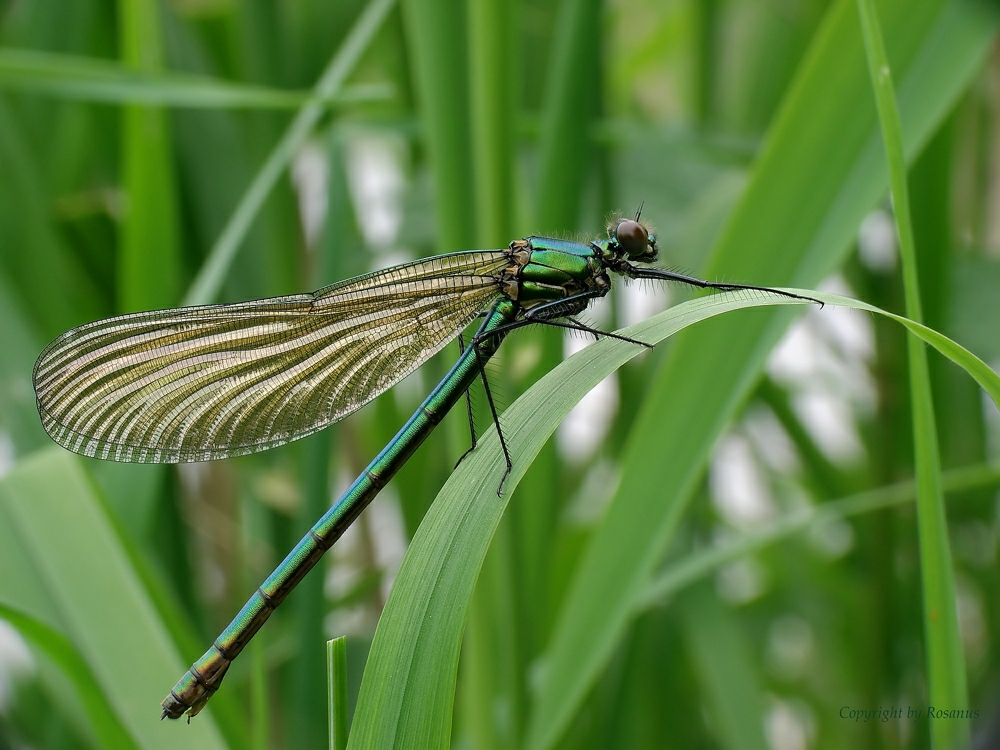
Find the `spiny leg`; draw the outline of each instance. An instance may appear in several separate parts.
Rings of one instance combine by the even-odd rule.
[[[659,269],[637,267],[629,263],[624,263],[618,270],[631,278],[673,281],[704,289],[711,289],[721,291],[757,291],[774,294],[788,298],[819,304],[821,308],[826,305],[822,301],[814,298],[774,288],[760,286],[709,281],[681,273]]]
[[[473,411],[470,389],[467,389],[464,394],[471,437],[471,446],[459,458],[455,464],[456,469],[466,457],[475,450],[477,446],[477,442]],[[466,352],[463,334],[459,333],[458,340],[460,348],[460,356]],[[481,368],[481,373],[485,381],[485,371]]]
[[[512,469],[512,462],[508,448],[502,430],[500,422],[483,364],[479,346],[480,339],[478,335],[473,340],[471,344],[475,351],[477,359],[480,363],[480,372],[490,410],[497,432],[499,440],[504,456],[506,464],[505,470],[497,489],[497,494],[499,498],[502,494],[503,485]]]
[[[656,348],[651,344],[611,332],[605,332],[587,325],[570,316],[565,316],[569,323],[547,318],[526,318],[511,324],[503,329],[506,334],[513,330],[531,324],[546,325],[569,330],[575,330],[593,335],[598,339],[602,337],[610,338],[645,347],[649,349]],[[491,330],[490,335],[496,332]]]
[[[512,331],[534,323],[551,323],[556,318],[567,317],[583,311],[590,300],[603,296],[606,291],[587,291],[565,298],[538,305],[525,312],[523,317],[492,329],[480,338],[478,333],[476,340],[482,340],[491,336],[504,335]],[[553,324],[557,327],[573,327],[567,325]]]
[[[591,327],[571,317],[566,318],[573,322],[567,323],[556,320],[543,318],[537,319],[523,319],[502,330],[506,333],[528,325],[545,325],[569,330],[573,330],[591,334],[597,338],[606,337],[645,347],[650,350],[656,348],[651,344],[635,339],[619,335],[615,333],[602,331]],[[497,331],[490,331],[485,338]]]
[[[481,361],[479,343],[492,336],[503,335],[522,327],[535,323],[573,330],[579,330],[599,337],[604,336],[649,348],[654,348],[650,344],[616,334],[604,332],[586,325],[572,318],[572,314],[586,308],[585,302],[605,294],[604,290],[595,290],[577,294],[566,298],[537,306],[527,313],[523,318],[493,329],[485,333],[478,333],[473,338],[471,344],[476,352],[477,358]],[[496,492],[501,495],[503,485],[512,468],[512,462],[501,427],[498,415],[484,368],[480,369],[488,402],[506,462],[506,470]],[[558,317],[566,317],[572,323],[565,323],[552,319]]]
[[[604,338],[610,338],[641,346],[651,350],[655,347],[651,344],[639,340],[624,336],[611,332],[606,332],[592,327],[582,322],[571,316],[567,316],[567,320],[571,321],[571,324],[563,323],[559,321],[549,320],[544,320],[532,321],[538,323],[563,328],[570,330],[576,330],[594,335],[596,339]]]

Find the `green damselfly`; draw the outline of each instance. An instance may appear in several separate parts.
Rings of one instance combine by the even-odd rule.
[[[537,236],[515,241],[504,250],[449,253],[381,270],[328,286],[316,292],[247,302],[127,314],[71,329],[47,345],[35,365],[33,379],[42,425],[55,441],[71,451],[104,459],[145,463],[171,463],[218,459],[261,451],[311,434],[347,416],[396,384],[480,317],[483,321],[456,363],[390,442],[266,580],[210,648],[190,669],[162,702],[162,717],[195,716],[218,688],[228,668],[273,611],[372,500],[476,379],[482,377],[509,471],[510,459],[483,370],[509,332],[530,324],[544,324],[618,338],[585,325],[575,317],[611,289],[611,272],[628,278],[672,281],[720,291],[752,290],[815,303],[814,299],[767,287],[711,282],[645,265],[657,261],[656,238],[636,219],[616,219],[608,226],[608,238],[585,243]]]

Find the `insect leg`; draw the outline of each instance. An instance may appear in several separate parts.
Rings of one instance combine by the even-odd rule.
[[[645,347],[648,349],[654,349],[653,345],[632,338],[619,335],[615,333],[602,331],[587,325],[571,317],[566,317],[571,323],[566,323],[556,320],[544,319],[531,321],[543,325],[549,325],[570,330],[576,330],[594,335],[598,339],[602,337],[615,339]]]
[[[473,411],[472,407],[470,390],[468,388],[464,394],[471,437],[471,443],[470,448],[463,453],[455,464],[456,469],[461,463],[477,446],[477,442]],[[463,336],[460,332],[458,339],[460,350],[460,354],[464,354],[466,350]],[[485,370],[483,367],[481,373],[485,385],[486,379]]]
[[[573,315],[585,309],[590,300],[604,296],[605,290],[592,290],[538,305],[525,312],[524,317],[494,329],[483,336],[483,338],[493,335],[504,334],[521,327],[534,323],[581,331],[600,337],[607,337],[650,348],[654,348],[647,343],[613,333],[601,331],[576,320]],[[563,317],[572,322],[565,323],[555,319]]]
[[[502,430],[501,425],[486,375],[484,364],[479,347],[480,338],[478,335],[473,340],[471,344],[475,351],[480,364],[480,372],[490,410],[497,432],[499,440],[504,456],[506,464],[505,470],[497,489],[497,496],[501,497],[503,485],[512,468],[512,462],[508,448]]]
[[[505,335],[514,330],[533,323],[547,323],[556,318],[570,316],[583,311],[591,299],[603,296],[607,292],[602,290],[592,290],[538,305],[526,311],[523,317],[495,328],[483,334],[477,334],[473,341],[481,341],[492,336]]]
[[[660,269],[636,267],[624,261],[615,271],[623,274],[631,278],[644,279],[651,279],[677,282],[704,289],[711,289],[721,291],[736,291],[743,290],[764,292],[802,301],[815,303],[823,307],[825,303],[817,299],[774,288],[751,285],[707,281],[686,274]]]

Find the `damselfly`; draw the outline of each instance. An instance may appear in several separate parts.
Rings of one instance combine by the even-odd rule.
[[[46,432],[63,447],[84,455],[119,461],[165,463],[212,460],[262,451],[311,434],[352,413],[400,381],[480,317],[482,323],[454,366],[397,434],[259,588],[204,656],[197,661],[162,702],[162,717],[195,716],[217,690],[229,666],[280,603],[365,508],[477,378],[482,376],[498,433],[500,427],[483,369],[510,331],[537,323],[619,338],[593,329],[574,317],[611,290],[611,272],[628,278],[672,281],[715,290],[754,290],[814,303],[814,299],[767,287],[711,282],[645,265],[657,261],[656,238],[636,219],[617,219],[608,226],[608,238],[585,243],[542,237],[516,240],[505,250],[459,252],[432,257],[353,278],[311,293],[246,302],[127,314],[71,329],[46,346],[36,363],[33,378],[39,413]],[[510,471],[510,456],[501,432],[500,441]]]

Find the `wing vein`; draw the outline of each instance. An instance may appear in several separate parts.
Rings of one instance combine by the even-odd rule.
[[[265,450],[316,431],[353,412],[401,380],[449,342],[480,313],[501,297],[498,276],[509,261],[504,251],[476,251],[434,257],[350,279],[315,292],[241,303],[136,313],[99,321],[68,331],[46,347],[36,363],[33,377],[42,424],[55,441],[75,452],[114,460],[163,463],[214,459]]]

